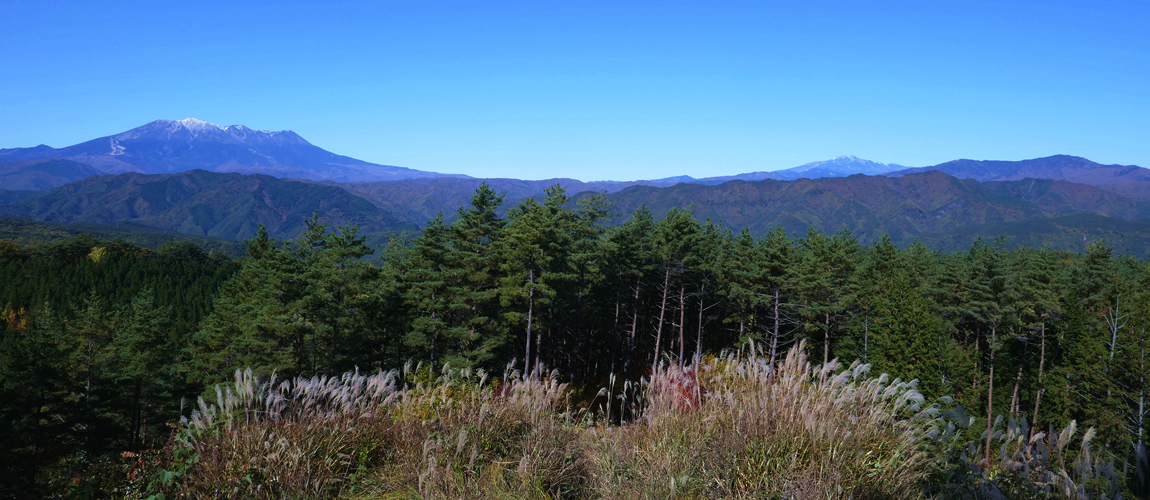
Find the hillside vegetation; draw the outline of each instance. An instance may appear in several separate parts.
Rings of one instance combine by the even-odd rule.
[[[238,241],[182,234],[129,222],[120,222],[108,224],[80,223],[59,223],[45,222],[22,218],[0,218],[0,240],[6,240],[16,245],[24,247],[44,245],[85,235],[101,240],[122,242],[153,250],[158,249],[169,243],[176,242],[189,242],[209,253],[217,251],[234,258],[242,256],[246,253],[246,247],[243,242]]]
[[[262,224],[274,237],[291,238],[303,231],[305,220],[318,211],[325,213],[325,219],[342,224],[357,224],[366,232],[380,233],[416,228],[398,221],[366,201],[342,189],[258,175],[224,174],[195,170],[189,172],[165,175],[124,174],[116,176],[96,176],[53,189],[38,195],[0,207],[0,214],[10,217],[23,217],[53,222],[75,222],[98,223],[129,222],[185,234],[240,240],[254,236]]]
[[[1082,252],[1086,244],[1106,238],[1117,252],[1146,258],[1149,245],[1142,228],[1150,218],[1150,204],[1093,186],[1061,180],[1031,178],[981,182],[932,171],[892,177],[858,175],[834,178],[721,182],[716,185],[649,181],[585,183],[567,179],[535,181],[441,177],[388,182],[335,184],[284,180],[263,176],[194,171],[170,175],[129,174],[92,177],[46,191],[0,191],[0,215],[66,223],[127,223],[183,234],[239,240],[254,237],[261,223],[273,238],[292,238],[304,230],[304,220],[317,211],[333,224],[357,224],[373,250],[392,234],[412,235],[442,212],[444,224],[454,223],[458,214],[442,209],[466,204],[478,185],[485,184],[508,200],[497,212],[501,216],[526,198],[542,198],[547,188],[560,182],[574,196],[565,207],[572,210],[582,197],[604,194],[620,214],[629,214],[646,205],[659,218],[674,208],[692,207],[696,216],[738,230],[745,228],[760,238],[779,225],[792,234],[802,234],[810,226],[828,234],[847,228],[866,245],[885,235],[902,247],[919,240],[945,251],[963,250],[975,236],[990,240],[1005,232],[1020,236],[1006,243],[1010,247],[1047,244],[1057,250]],[[606,225],[620,225],[626,218],[608,218]],[[1087,226],[1078,223],[1096,215]]]
[[[503,212],[501,195],[482,184],[451,224],[435,218],[411,241],[395,240],[374,254],[356,229],[305,218],[302,234],[286,243],[259,229],[238,264],[183,247],[153,252],[86,238],[34,249],[8,244],[0,248],[4,304],[1,359],[4,495],[183,493],[193,496],[381,496],[465,497],[492,494],[528,497],[895,497],[1134,497],[1149,492],[1145,445],[1150,266],[1096,241],[1078,253],[1032,248],[1008,249],[1003,241],[972,240],[961,252],[939,253],[918,242],[901,248],[882,234],[865,246],[848,230],[827,234],[813,227],[797,236],[778,226],[761,237],[698,219],[689,208],[673,207],[659,217],[642,205],[612,227],[614,208],[604,196],[585,196],[575,204],[556,186]],[[196,304],[171,323],[167,311]]]

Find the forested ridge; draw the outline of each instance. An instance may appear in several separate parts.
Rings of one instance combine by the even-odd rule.
[[[884,235],[866,246],[851,232],[789,234],[780,226],[760,236],[697,219],[691,207],[676,207],[658,219],[644,206],[620,215],[604,195],[582,196],[575,205],[558,185],[502,213],[503,197],[484,183],[450,223],[437,216],[416,235],[371,250],[353,226],[329,227],[317,213],[294,241],[276,241],[262,228],[238,262],[182,242],[152,250],[84,237],[27,248],[0,241],[0,301],[3,305],[0,375],[3,496],[123,492],[134,456],[162,447],[168,464],[181,462],[169,440],[180,416],[190,416],[198,395],[214,402],[215,386],[236,380],[235,371],[249,369],[251,380],[376,372],[418,365],[502,373],[509,362],[524,374],[541,365],[572,389],[572,400],[602,414],[599,422],[620,424],[642,404],[594,406],[597,391],[617,392],[625,381],[700,370],[726,350],[775,368],[790,349],[801,347],[825,383],[831,360],[866,362],[873,372],[912,381],[928,405],[938,400],[938,425],[949,429],[948,445],[931,448],[930,475],[916,484],[927,494],[955,496],[955,491],[994,491],[1021,499],[1049,490],[1007,451],[1018,436],[1033,447],[1039,430],[1056,436],[1073,421],[1091,437],[1066,449],[1069,435],[1058,437],[1061,470],[1092,495],[1146,496],[1145,435],[1150,266],[1096,241],[1080,254],[1037,248],[1007,249],[1006,240],[972,240],[967,250],[944,254],[916,241],[901,248]],[[195,467],[166,475],[162,488],[195,478]],[[430,383],[429,370],[410,369],[408,381]],[[586,490],[540,487],[542,492],[559,496]],[[473,450],[472,463],[486,455]]]

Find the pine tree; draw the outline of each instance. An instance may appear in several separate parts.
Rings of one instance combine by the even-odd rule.
[[[668,295],[676,288],[679,296],[680,310],[684,309],[686,283],[682,275],[688,271],[688,261],[696,251],[694,247],[699,234],[699,224],[694,218],[692,209],[682,210],[675,208],[657,222],[653,230],[652,239],[654,254],[662,274],[661,298],[656,333],[653,364],[657,365],[662,352],[663,329],[667,318]],[[684,340],[682,319],[679,324],[680,345]]]
[[[619,317],[625,314],[626,333],[624,338],[626,346],[623,364],[624,372],[630,378],[635,367],[640,319],[643,313],[642,294],[651,288],[655,266],[653,243],[654,222],[652,214],[644,205],[635,211],[629,220],[620,227],[610,238],[608,263],[615,280],[615,323],[620,324]],[[612,373],[616,362],[612,359]],[[630,314],[622,313],[625,309]]]
[[[614,349],[604,353],[606,346],[614,344],[616,323],[595,332],[596,321],[587,319],[595,317],[590,313],[596,306],[603,307],[603,299],[610,296],[608,277],[606,273],[609,265],[607,259],[612,247],[608,237],[607,220],[616,215],[610,202],[603,193],[593,193],[579,198],[571,233],[571,241],[567,259],[574,295],[573,321],[567,322],[573,326],[572,341],[576,351],[571,358],[584,366],[584,377],[590,375],[587,370],[599,371],[599,360],[614,356]],[[595,338],[594,332],[601,335],[603,331],[611,332],[608,342]]]
[[[454,302],[451,307],[455,312],[455,322],[450,326],[462,328],[466,333],[459,337],[458,354],[450,362],[460,365],[477,365],[495,368],[497,352],[504,348],[507,339],[498,296],[499,290],[501,256],[492,249],[503,236],[507,222],[496,213],[505,195],[498,194],[485,182],[478,187],[470,200],[470,208],[460,207],[457,220],[450,226],[449,234],[452,245],[451,266],[458,273],[460,278],[451,294]]]
[[[787,236],[783,226],[778,226],[766,235],[757,246],[757,266],[767,286],[767,295],[765,299],[770,319],[770,362],[773,367],[780,352],[784,310],[783,296],[793,284],[789,281],[792,275],[790,270],[794,260],[794,253],[791,240]]]
[[[968,257],[971,268],[971,279],[968,283],[970,301],[967,305],[971,315],[980,328],[988,329],[986,345],[989,356],[987,366],[989,371],[986,403],[987,425],[984,463],[990,465],[990,438],[992,433],[995,365],[995,357],[1001,346],[997,333],[1003,319],[1001,295],[1005,280],[1000,265],[1000,254],[997,248],[993,248],[981,239],[977,239],[969,252]]]
[[[504,314],[513,325],[525,324],[524,373],[532,373],[536,365],[542,364],[540,344],[543,340],[536,315],[537,307],[550,306],[557,293],[547,278],[557,260],[548,238],[554,231],[551,225],[557,222],[551,218],[549,209],[529,198],[510,213],[507,227],[498,247],[501,257],[502,287],[501,304],[509,309]],[[532,349],[534,340],[534,358]]]
[[[695,295],[698,303],[696,325],[696,335],[694,353],[693,357],[697,358],[703,355],[704,349],[703,335],[704,327],[707,322],[706,312],[711,308],[718,305],[714,303],[708,304],[709,299],[720,285],[726,262],[724,247],[728,246],[733,237],[729,229],[724,230],[708,219],[702,225],[697,241],[695,254],[687,262],[696,285]],[[685,357],[681,352],[680,357],[681,364]]]
[[[354,226],[340,226],[329,233],[326,223],[321,223],[316,213],[311,220],[305,221],[306,230],[295,242],[294,249],[300,268],[296,281],[304,285],[303,292],[295,306],[309,327],[305,340],[305,350],[311,354],[309,371],[313,373],[338,373],[356,366],[355,360],[348,361],[349,352],[345,345],[354,342],[353,336],[362,334],[364,330],[360,313],[365,308],[368,297],[364,293],[364,283],[372,279],[375,270],[359,259],[372,253]]]
[[[153,294],[150,289],[144,289],[122,311],[123,324],[114,332],[111,344],[115,358],[115,381],[121,393],[130,395],[119,411],[125,414],[129,432],[126,447],[133,450],[159,445],[167,438],[163,424],[178,417],[173,407],[178,398],[179,379],[182,374],[173,363],[183,346],[180,335],[174,335],[169,328],[170,308],[156,308]]]
[[[831,360],[832,331],[837,328],[837,323],[847,317],[851,292],[848,281],[855,269],[858,245],[848,230],[843,230],[828,238],[812,226],[808,231],[807,237],[802,243],[797,264],[793,267],[792,278],[797,293],[803,303],[801,310],[807,337],[816,339],[822,344],[824,365]]]
[[[249,257],[238,272],[223,286],[215,301],[212,313],[205,319],[192,339],[189,381],[205,385],[228,380],[236,369],[251,368],[257,373],[268,374],[277,371],[289,376],[300,373],[307,367],[309,356],[305,349],[309,326],[303,322],[292,305],[303,296],[305,284],[296,279],[300,271],[298,262],[290,252],[280,247],[276,241],[267,237],[266,231],[260,231],[255,239],[247,241]]]
[[[721,294],[730,307],[730,312],[726,315],[725,322],[737,325],[738,344],[742,345],[750,341],[761,341],[755,322],[762,297],[767,295],[767,288],[769,284],[763,275],[762,262],[758,257],[755,239],[745,227],[737,237],[727,240],[723,246],[723,259],[720,271]]]
[[[870,361],[871,341],[870,337],[872,326],[876,322],[880,323],[884,320],[882,314],[876,314],[880,309],[887,310],[892,299],[893,288],[891,280],[895,278],[896,270],[902,270],[901,254],[888,235],[884,233],[864,255],[856,272],[851,275],[851,288],[855,293],[851,306],[857,310],[853,338],[844,340],[846,350],[852,351],[855,357],[865,362]],[[902,278],[907,279],[904,273]]]
[[[466,333],[465,329],[453,323],[454,312],[451,306],[455,303],[451,294],[459,289],[454,285],[461,279],[450,265],[451,248],[448,238],[448,230],[440,213],[424,227],[420,236],[413,241],[406,264],[406,271],[399,276],[405,284],[404,301],[411,311],[412,320],[404,338],[405,344],[414,349],[420,359],[426,359],[435,367],[445,355],[450,356],[454,354],[451,349]]]
[[[918,379],[920,392],[930,400],[943,395],[942,386],[943,379],[941,363],[943,350],[940,340],[943,334],[943,323],[933,310],[930,303],[915,290],[904,271],[894,271],[891,277],[883,282],[887,288],[886,298],[877,304],[875,311],[877,317],[882,318],[881,323],[875,325],[875,366],[879,371],[892,374],[905,380]]]

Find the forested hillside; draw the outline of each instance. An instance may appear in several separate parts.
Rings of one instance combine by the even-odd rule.
[[[1147,495],[1145,454],[1150,265],[1129,256],[1116,257],[1108,243],[1096,240],[1078,254],[1030,247],[1009,250],[1001,240],[972,239],[961,252],[940,253],[918,242],[901,247],[873,226],[873,243],[861,244],[864,235],[776,225],[758,236],[700,219],[688,206],[612,205],[604,195],[583,196],[574,204],[558,185],[501,213],[502,196],[483,184],[449,224],[441,216],[427,223],[412,241],[395,240],[365,260],[372,251],[354,227],[305,220],[305,230],[292,241],[278,241],[263,230],[248,241],[247,257],[234,264],[181,244],[153,252],[86,239],[36,248],[0,247],[4,301],[2,375],[5,485],[18,485],[4,494],[61,492],[73,483],[98,490],[125,487],[113,470],[145,470],[166,478],[135,486],[174,493],[236,480],[236,492],[287,487],[286,465],[263,464],[260,474],[235,472],[211,437],[233,432],[231,416],[255,414],[224,401],[258,401],[255,388],[275,374],[276,380],[327,374],[331,379],[295,379],[293,388],[314,384],[398,392],[375,403],[423,402],[382,419],[419,436],[426,461],[429,454],[451,453],[456,473],[399,480],[367,468],[396,463],[349,433],[331,480],[307,495],[337,496],[361,488],[456,496],[488,473],[506,479],[556,476],[527,490],[552,496],[604,495],[625,490],[627,482],[596,475],[604,463],[627,464],[633,476],[699,496],[745,491],[804,491],[798,484],[775,490],[737,474],[736,465],[780,451],[746,449],[725,458],[703,441],[664,470],[621,451],[669,432],[648,410],[685,415],[747,396],[750,387],[842,402],[856,387],[882,388],[890,381],[865,382],[863,369],[832,378],[830,360],[868,363],[871,373],[917,381],[917,386],[893,385],[888,394],[921,394],[930,424],[898,405],[886,416],[915,423],[913,472],[897,494],[860,479],[853,497],[903,496],[922,493],[952,497],[958,491],[1032,499],[1065,479],[1084,494]],[[567,401],[586,408],[587,420],[568,429],[532,405],[516,424],[492,425],[483,412],[518,404],[519,390],[564,405],[541,386],[504,376],[508,389],[434,376],[442,366],[500,374],[514,360],[513,368],[528,374],[533,366],[556,370],[545,378],[572,390]],[[134,461],[118,458],[163,444],[165,425],[196,406],[201,410],[156,459],[157,468],[132,469]],[[559,449],[555,469],[529,470],[518,440],[540,436],[529,429],[553,429],[547,440],[522,444],[528,450]],[[595,468],[578,457],[577,436],[599,436]],[[1007,211],[1028,208],[963,206],[961,210],[1008,222]],[[369,383],[355,377],[413,363],[408,371]],[[859,478],[885,476],[882,462],[859,466]],[[798,346],[814,367],[797,358],[778,368],[787,351]],[[467,411],[469,389],[492,399]],[[714,468],[671,474],[683,464],[714,463]],[[235,381],[214,409],[215,385]],[[824,464],[813,448],[786,452]],[[712,437],[704,421],[674,420]],[[714,482],[692,483],[690,474],[718,474]],[[333,395],[306,404],[352,404]],[[306,390],[267,389],[289,400]],[[523,430],[504,442],[498,428]],[[939,186],[967,185],[940,174]],[[463,427],[484,444],[470,448]],[[447,421],[476,410],[475,421]],[[895,448],[858,448],[858,456]],[[297,442],[328,442],[309,433]],[[646,400],[626,387],[645,387]],[[206,392],[210,403],[189,404]],[[821,206],[828,214],[850,208]]]
[[[1015,161],[983,161],[964,159],[956,160],[929,167],[912,168],[884,174],[890,176],[898,176],[929,171],[943,172],[961,179],[974,179],[980,181],[1036,179],[1052,179],[1093,186],[1137,200],[1150,200],[1150,170],[1134,165],[1103,165],[1081,157],[1066,155],[1055,155],[1047,157]]]
[[[1060,181],[1026,179],[1017,181],[985,182],[958,179],[942,172],[930,171],[892,178],[860,175],[842,178],[804,179],[793,181],[728,182],[717,186],[683,184],[661,189],[637,186],[606,195],[622,213],[629,213],[645,205],[659,218],[674,208],[693,206],[698,216],[732,228],[748,228],[754,236],[762,236],[777,226],[801,235],[811,226],[829,234],[846,228],[867,245],[885,235],[902,247],[919,238],[951,252],[968,247],[970,241],[955,241],[948,236],[953,232],[993,239],[1002,233],[1000,226],[1009,223],[1025,232],[1043,231],[1050,245],[1061,250],[1084,250],[1081,240],[1092,241],[1112,235],[1134,240],[1139,231],[1123,232],[1127,221],[1143,219],[1150,213],[1144,204],[1094,187]],[[1075,215],[1098,215],[1103,223],[1096,228],[1049,224],[1054,218]],[[1131,246],[1136,255],[1145,256],[1144,243]]]
[[[246,253],[246,246],[242,241],[187,235],[130,222],[119,222],[108,224],[84,223],[61,223],[45,222],[22,218],[8,218],[0,217],[0,240],[6,240],[19,246],[42,245],[85,235],[108,241],[119,241],[150,249],[157,249],[171,242],[189,242],[209,253],[220,252],[230,257],[240,257]]]
[[[9,217],[23,217],[54,222],[76,222],[99,223],[130,222],[185,234],[240,240],[254,236],[262,224],[274,237],[291,238],[303,231],[305,219],[317,211],[323,212],[329,221],[359,224],[365,232],[385,233],[417,227],[399,221],[366,201],[339,188],[281,179],[262,175],[225,174],[195,170],[171,175],[124,174],[116,176],[96,176],[62,186],[1,207],[0,214]]]

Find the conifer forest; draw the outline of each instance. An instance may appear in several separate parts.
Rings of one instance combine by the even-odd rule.
[[[1007,239],[970,241],[968,250],[945,254],[918,242],[899,247],[886,237],[864,246],[851,232],[735,232],[680,206],[657,218],[646,207],[622,215],[601,195],[568,196],[560,186],[510,207],[486,183],[451,217],[437,216],[417,232],[371,249],[354,226],[330,226],[318,212],[295,240],[278,241],[261,230],[238,260],[184,241],[151,249],[84,236],[39,245],[0,244],[0,498],[213,497],[574,498],[1148,498],[1150,474],[1146,451],[1150,357],[1150,263],[1113,252],[1105,241],[1092,242],[1079,254],[1039,248],[1007,249]]]

